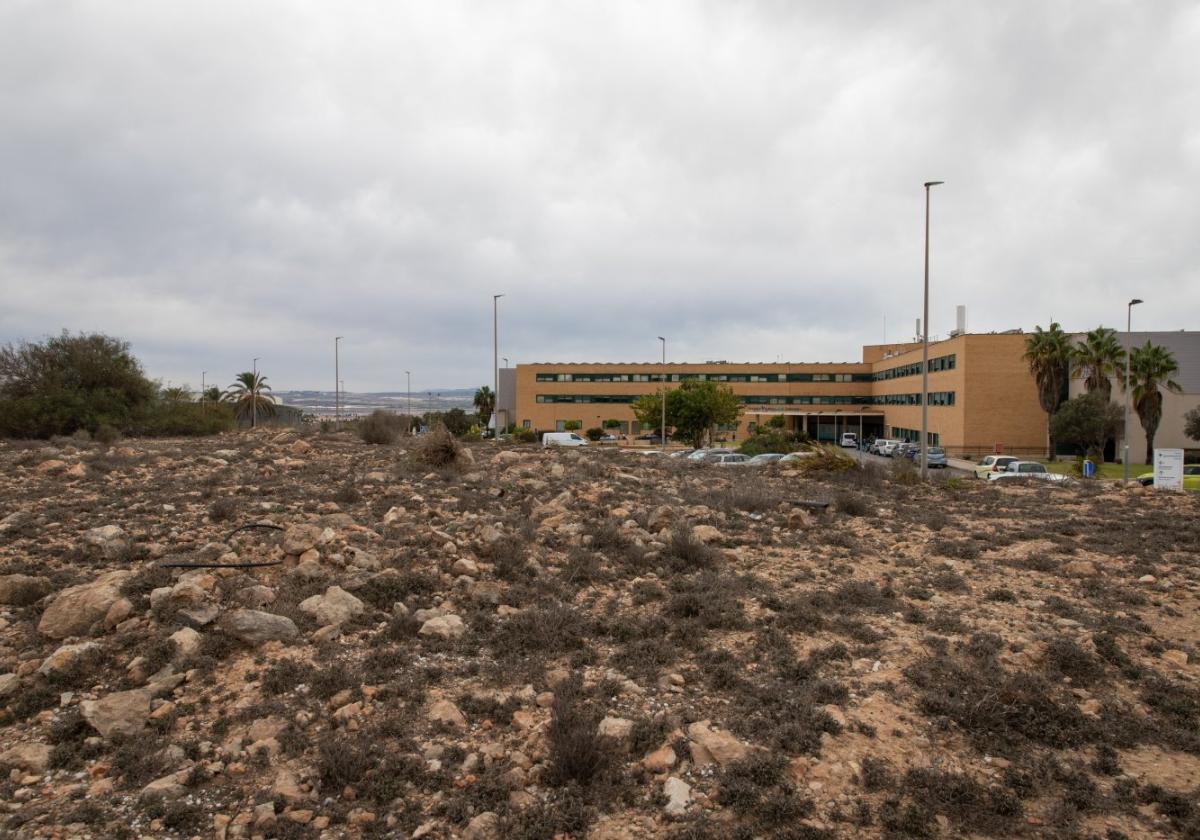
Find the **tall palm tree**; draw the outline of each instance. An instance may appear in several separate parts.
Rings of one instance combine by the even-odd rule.
[[[1046,331],[1039,326],[1035,326],[1035,332],[1026,339],[1026,350],[1023,357],[1027,362],[1037,385],[1040,406],[1047,415],[1047,443],[1050,458],[1054,459],[1054,448],[1050,428],[1050,419],[1057,411],[1063,401],[1063,393],[1067,380],[1071,355],[1070,339],[1057,322],[1052,322]]]
[[[191,392],[188,388],[181,386],[173,386],[162,389],[162,396],[166,401],[174,403],[190,402],[192,398]]]
[[[1111,378],[1122,375],[1125,352],[1119,341],[1115,330],[1101,326],[1089,332],[1071,348],[1072,373],[1074,378],[1083,378],[1086,391],[1090,393],[1099,391],[1104,397],[1106,402],[1110,399],[1112,386]]]
[[[216,403],[222,401],[222,394],[218,386],[208,386],[201,394],[198,401],[209,403]]]
[[[481,423],[485,424],[489,422],[495,406],[495,396],[490,387],[484,385],[475,392],[473,402],[478,414]]]
[[[248,371],[239,374],[224,396],[235,405],[235,415],[240,419],[250,416],[252,420],[259,411],[265,416],[273,416],[275,412],[274,398],[262,392],[272,390],[266,383],[266,376]]]
[[[1130,354],[1130,381],[1124,384],[1126,388],[1130,388],[1133,404],[1146,435],[1146,463],[1153,463],[1153,440],[1162,417],[1163,389],[1178,393],[1182,391],[1181,386],[1170,377],[1179,370],[1176,359],[1166,348],[1153,344],[1148,340],[1144,346],[1133,348]]]

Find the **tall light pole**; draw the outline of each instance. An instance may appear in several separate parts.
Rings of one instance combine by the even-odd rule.
[[[412,435],[413,431],[412,403],[411,400],[411,372],[406,369],[407,409],[409,428],[408,434]]]
[[[493,367],[494,377],[493,410],[494,425],[493,434],[493,440],[498,442],[500,433],[499,414],[498,374],[499,370],[498,343],[498,299],[506,295],[502,294],[493,294],[494,336],[494,360]]]
[[[1128,346],[1126,351],[1124,385],[1125,389],[1124,434],[1123,463],[1123,480],[1127,484],[1130,478],[1129,453],[1131,388],[1130,375],[1130,359],[1132,351],[1131,324],[1131,313],[1133,305],[1143,304],[1143,300],[1134,298],[1127,305],[1127,321],[1126,342]]]
[[[343,336],[335,336],[335,423],[340,422],[340,372],[339,343]]]
[[[662,358],[663,386],[661,402],[661,408],[662,412],[661,417],[660,444],[664,454],[666,450],[666,413],[667,391],[666,345],[666,338],[659,335],[658,339],[662,342]]]
[[[502,357],[502,361],[504,362],[504,367],[507,369],[509,366],[509,361],[508,357]]]
[[[928,479],[928,363],[929,349],[929,233],[930,211],[930,187],[945,183],[940,181],[931,181],[924,184],[926,195],[924,265],[924,290],[922,332],[923,345],[922,368],[922,387],[920,444],[921,462],[921,479]]]
[[[252,415],[252,429],[256,428],[256,418],[257,396],[258,387],[257,378],[257,362],[260,357],[254,357],[252,367],[252,384],[251,393]]]

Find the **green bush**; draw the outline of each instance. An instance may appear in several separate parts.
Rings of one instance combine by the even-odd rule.
[[[520,428],[515,431],[513,435],[514,440],[520,443],[537,443],[537,434],[532,429],[524,428]]]
[[[163,400],[155,400],[140,408],[126,430],[137,436],[198,436],[216,434],[232,429],[234,424],[233,410],[231,406],[223,404],[206,404],[190,402],[170,402]]]
[[[756,433],[744,441],[739,448],[740,453],[753,456],[768,453],[779,453],[786,454],[802,448],[801,439],[795,434],[775,428],[760,428]]]
[[[600,428],[589,428],[585,434],[588,439],[593,442],[598,442],[604,434],[603,430]]]
[[[564,431],[576,431],[581,429],[582,425],[581,421],[575,420],[569,420],[564,423]]]

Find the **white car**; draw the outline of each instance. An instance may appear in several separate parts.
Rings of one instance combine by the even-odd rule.
[[[841,437],[840,446],[846,448],[858,448],[858,441],[856,433],[843,433]]]
[[[713,456],[706,460],[721,467],[727,467],[745,465],[750,461],[750,456],[734,453],[727,453]]]
[[[555,432],[545,434],[542,441],[543,447],[557,446],[574,447],[588,445],[588,440],[573,432]]]
[[[1045,465],[1038,462],[1028,461],[1015,461],[1008,464],[1003,472],[988,473],[988,480],[1005,482],[1020,479],[1035,479],[1059,483],[1069,482],[1069,477],[1063,474],[1054,473],[1047,471]]]
[[[874,453],[884,457],[892,457],[902,442],[897,440],[881,439],[875,441],[871,448]]]

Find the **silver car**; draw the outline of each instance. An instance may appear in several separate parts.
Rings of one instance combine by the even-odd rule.
[[[728,467],[746,465],[751,461],[750,456],[734,453],[725,453],[712,456],[706,460],[721,467]]]
[[[765,453],[751,457],[748,463],[751,466],[763,466],[778,462],[785,457],[784,454],[776,453]]]

